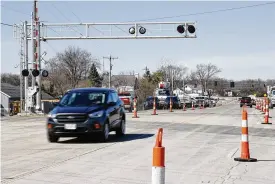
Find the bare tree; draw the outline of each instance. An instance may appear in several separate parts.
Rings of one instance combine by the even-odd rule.
[[[174,86],[175,88],[179,88],[183,87],[183,81],[187,72],[188,68],[182,65],[176,65],[172,63],[174,62],[167,60],[163,60],[165,61],[162,61],[160,66],[158,70],[158,72],[162,72],[163,74],[164,79],[162,80],[167,80],[171,82],[173,78]]]
[[[1,83],[7,83],[15,86],[19,86],[20,84],[20,75],[18,74],[6,73],[2,73],[1,76]],[[31,83],[31,73],[28,77],[29,81],[29,86]]]
[[[198,64],[196,67],[196,71],[192,72],[191,71],[191,76],[199,83],[200,83],[204,92],[206,91],[209,81],[213,78],[219,73],[222,72],[220,71],[222,70],[215,65],[210,63],[208,64]]]
[[[59,94],[64,94],[64,92],[68,89],[77,87],[80,81],[86,78],[89,70],[92,63],[95,63],[97,67],[100,67],[100,63],[96,59],[92,58],[91,53],[85,50],[83,50],[78,47],[69,46],[65,51],[61,53],[57,53],[57,54],[54,58],[50,59],[46,66],[50,74],[49,75],[49,79],[54,85],[55,89],[57,89]]]

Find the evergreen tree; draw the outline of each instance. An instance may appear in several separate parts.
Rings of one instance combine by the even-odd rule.
[[[97,87],[101,87],[102,85],[102,77],[100,76],[94,63],[93,63],[90,69],[88,78],[90,82],[91,86]]]

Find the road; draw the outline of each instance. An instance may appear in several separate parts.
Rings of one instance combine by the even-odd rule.
[[[252,158],[257,158],[259,162],[249,163],[237,162],[233,159],[240,156],[241,128],[241,109],[238,102],[230,102],[219,107],[184,111],[180,110],[168,111],[158,111],[158,116],[152,116],[150,111],[141,111],[137,113],[140,118],[132,118],[132,114],[127,114],[127,129],[128,135],[124,138],[118,139],[112,136],[109,143],[100,143],[96,141],[83,141],[75,139],[63,139],[58,143],[47,143],[45,119],[32,117],[11,118],[2,122],[2,183],[28,184],[57,183],[63,184],[70,183],[109,184],[147,184],[151,183],[152,151],[155,141],[155,135],[160,127],[164,128],[163,143],[166,153],[166,184],[187,184],[200,183],[223,184],[275,184],[275,109],[270,111],[272,125],[262,125],[263,115],[254,108],[248,108],[250,154]]]

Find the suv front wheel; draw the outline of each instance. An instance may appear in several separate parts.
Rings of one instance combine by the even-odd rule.
[[[101,137],[100,138],[102,142],[107,142],[109,138],[109,131],[110,133],[109,124],[107,123],[105,123],[103,129],[102,134],[101,132]]]
[[[58,142],[59,138],[59,137],[54,135],[50,133],[48,133],[48,141],[52,143],[54,142]]]
[[[125,119],[122,119],[120,125],[119,129],[117,130],[116,131],[116,135],[119,136],[124,136],[126,131],[126,124]]]

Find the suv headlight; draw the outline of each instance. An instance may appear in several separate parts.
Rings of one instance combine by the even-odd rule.
[[[51,114],[51,113],[47,115],[49,118],[55,118],[56,116],[56,114]]]
[[[89,115],[90,118],[94,118],[101,117],[103,116],[104,112],[103,110],[95,112],[94,112],[90,114]]]

